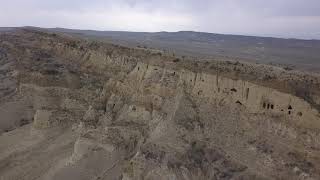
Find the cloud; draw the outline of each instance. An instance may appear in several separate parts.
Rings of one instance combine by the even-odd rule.
[[[45,27],[60,27],[84,29],[111,30],[146,31],[169,31],[190,30],[220,33],[255,35],[263,35],[283,37],[312,38],[320,38],[320,1],[316,0],[267,0],[201,0],[119,0],[115,1],[109,0],[93,0],[89,1],[81,0],[57,0],[53,1],[45,0],[1,0],[0,13],[0,26],[22,26],[29,25]]]

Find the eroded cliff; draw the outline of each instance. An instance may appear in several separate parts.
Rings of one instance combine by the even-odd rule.
[[[0,135],[0,171],[4,179],[177,179],[320,179],[320,116],[319,112],[320,98],[320,75],[285,70],[271,66],[248,64],[232,61],[199,61],[186,58],[181,59],[150,50],[129,48],[78,39],[62,35],[24,29],[11,33],[1,34],[1,47],[2,61],[11,63],[11,69],[6,71],[14,83],[16,88],[7,101],[21,102],[25,104],[19,111],[28,112],[18,117],[10,116],[2,121],[15,121],[16,126],[25,125],[16,129],[10,126],[2,130],[9,131]]]

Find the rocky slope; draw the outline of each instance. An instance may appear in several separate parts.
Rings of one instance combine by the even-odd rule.
[[[156,51],[129,48],[83,40],[68,36],[25,29],[0,34],[1,82],[0,120],[2,133],[0,137],[0,179],[121,179],[125,180],[146,179],[175,179],[179,180],[214,179],[320,179],[320,75],[285,70],[271,66],[240,63],[235,61],[201,61],[171,57]]]

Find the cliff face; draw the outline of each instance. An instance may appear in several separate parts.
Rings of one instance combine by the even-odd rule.
[[[111,179],[291,179],[320,179],[320,140],[319,87],[320,79],[318,75],[287,71],[269,66],[220,61],[206,62],[167,56],[156,51],[128,48],[76,39],[60,35],[27,30],[17,32],[1,35],[1,46],[8,60],[12,61],[16,74],[17,88],[14,97],[29,105],[23,110],[34,113],[33,120],[26,115],[22,116],[33,125],[26,125],[4,134],[0,138],[0,142],[16,139],[17,143],[0,145],[0,171],[4,178],[21,179]],[[23,174],[21,168],[30,166],[39,168],[25,168]],[[3,165],[11,163],[10,168]]]

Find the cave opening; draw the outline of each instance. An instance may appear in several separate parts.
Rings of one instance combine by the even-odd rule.
[[[236,101],[236,104],[242,105],[242,103],[240,101]]]
[[[292,109],[293,109],[291,105],[289,105],[288,108],[288,114],[291,115],[291,113]]]

